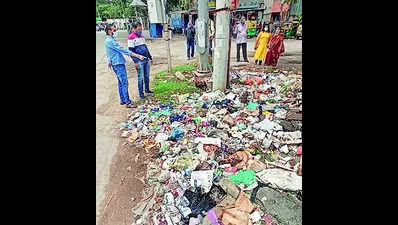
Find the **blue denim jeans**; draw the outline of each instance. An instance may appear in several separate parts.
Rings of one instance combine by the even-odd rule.
[[[127,76],[126,69],[124,64],[120,64],[118,65],[114,65],[112,66],[115,73],[116,73],[118,81],[118,85],[120,100],[121,103],[130,104],[131,102],[128,92],[128,81]]]
[[[188,59],[190,57],[194,57],[194,47],[195,49],[194,41],[187,41],[187,55]],[[191,53],[190,51],[191,49]]]
[[[140,60],[139,63],[139,69],[137,70],[138,76],[138,88],[140,97],[144,98],[143,88],[143,84],[144,82],[146,92],[149,92],[149,83],[150,65],[150,61],[147,59],[143,60]]]

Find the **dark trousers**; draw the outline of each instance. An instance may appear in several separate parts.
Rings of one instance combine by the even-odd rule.
[[[187,55],[188,59],[190,57],[194,57],[194,48],[195,46],[194,41],[187,41]]]
[[[248,61],[247,54],[247,43],[240,43],[242,44],[237,44],[237,61],[240,61],[240,50],[242,46],[242,48],[244,61]]]

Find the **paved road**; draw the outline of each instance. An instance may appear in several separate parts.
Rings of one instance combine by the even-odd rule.
[[[117,91],[117,82],[116,75],[107,68],[107,60],[104,46],[105,34],[104,32],[96,32],[96,195],[97,217],[99,206],[104,197],[104,189],[108,181],[110,164],[113,156],[116,152],[119,142],[117,125],[125,119],[128,111],[125,107],[119,105],[119,99]],[[134,97],[134,92],[130,85],[130,97]],[[127,33],[125,32],[121,32],[121,37],[126,39]],[[135,82],[129,78],[130,84]],[[133,74],[128,72],[130,78]]]

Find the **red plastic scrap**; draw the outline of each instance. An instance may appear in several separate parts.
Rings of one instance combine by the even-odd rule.
[[[258,77],[252,77],[247,79],[246,79],[245,83],[246,85],[250,85],[254,84],[255,81],[258,85],[260,85],[262,84],[262,79]]]
[[[212,152],[217,150],[218,148],[218,147],[214,145],[210,145],[204,144],[203,147],[204,151],[208,152]]]
[[[302,155],[302,146],[299,146],[296,153],[298,155]]]

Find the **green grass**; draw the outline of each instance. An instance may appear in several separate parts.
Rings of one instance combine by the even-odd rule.
[[[178,72],[190,71],[194,71],[196,68],[194,64],[185,64],[177,66],[176,67],[172,69],[173,74],[174,73],[180,71]]]
[[[160,99],[164,103],[174,99],[172,99],[171,95],[176,94],[182,94],[194,92],[199,90],[195,85],[190,83],[189,81],[183,80],[178,80],[172,75],[168,75],[167,69],[166,71],[162,71],[156,74],[155,75],[154,86],[153,90],[156,98]],[[195,65],[191,64],[184,64],[174,67],[172,70],[173,73],[180,72],[187,72],[192,71],[196,69]]]

